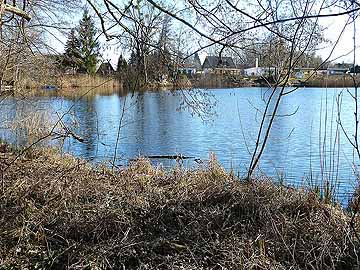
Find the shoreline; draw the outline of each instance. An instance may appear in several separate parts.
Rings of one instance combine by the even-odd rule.
[[[75,93],[80,89],[89,89],[94,88],[94,90],[103,89],[109,93],[111,91],[127,92],[122,82],[120,82],[118,78],[112,77],[81,75],[65,75],[56,79],[59,83],[39,85],[32,84],[22,88],[22,83],[19,84],[17,88],[22,90],[13,89],[1,92],[0,94],[16,94],[18,92],[29,91],[35,94],[38,92],[42,92],[46,93],[51,92],[62,93],[66,95]],[[206,76],[202,76],[195,78],[180,78],[180,80],[174,83],[168,82],[165,84],[157,82],[149,83],[148,86],[142,86],[140,91],[176,90],[181,89],[221,89],[244,88],[252,88],[269,87],[269,85],[262,83],[258,79],[249,77],[240,77],[236,79],[231,77],[210,75]],[[314,88],[353,88],[354,84],[350,76],[336,75],[331,76],[314,78],[308,81],[304,82],[299,81],[297,84],[292,85],[290,84],[285,87]]]

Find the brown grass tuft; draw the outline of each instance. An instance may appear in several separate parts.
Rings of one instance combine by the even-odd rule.
[[[50,151],[42,151],[23,157],[7,170],[2,180],[3,188],[0,194],[0,257],[1,269],[183,269],[353,269],[357,263],[358,245],[348,225],[349,217],[344,211],[322,204],[315,195],[278,186],[267,180],[245,183],[229,177],[213,158],[208,167],[193,171],[178,169],[168,172],[152,167],[149,161],[142,158],[125,169],[113,173],[106,168],[93,168],[83,161],[69,156],[61,156]],[[6,168],[5,161],[14,155],[6,147],[1,150],[0,168]]]

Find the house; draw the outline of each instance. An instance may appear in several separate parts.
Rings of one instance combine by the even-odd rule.
[[[274,67],[259,67],[259,62],[258,58],[256,58],[255,67],[252,67],[244,69],[244,75],[250,77],[266,77],[273,76],[277,73],[277,69]]]
[[[204,73],[211,73],[221,75],[225,74],[232,75],[240,75],[242,72],[242,70],[238,68],[237,67],[234,62],[233,58],[229,57],[208,56],[207,56],[202,66]]]
[[[112,66],[110,62],[103,62],[99,67],[97,71],[96,70],[96,74],[100,75],[107,76],[111,75],[115,73],[115,69]]]
[[[272,76],[276,74],[276,68],[274,67],[254,67],[250,68],[244,69],[244,74],[245,76],[254,77],[265,77]]]
[[[314,69],[312,68],[307,68],[297,67],[299,68],[294,68],[293,74],[295,78],[300,79],[308,78],[310,75],[314,73]]]
[[[188,76],[192,76],[196,74],[197,72],[201,70],[201,63],[199,58],[196,53],[193,57],[189,58],[186,59],[186,60],[179,64],[178,68],[178,72],[181,74],[184,74]]]
[[[346,63],[342,62],[344,63],[338,63],[333,66],[334,67],[329,67],[327,70],[327,75],[343,75],[350,72],[351,67],[353,67],[353,64]]]
[[[316,75],[318,75],[323,76],[327,74],[327,69],[319,69],[317,70],[316,71]]]
[[[178,72],[181,74],[187,75],[190,76],[195,75],[198,70],[195,66],[187,64],[180,64],[178,68]]]
[[[298,79],[306,79],[310,77],[315,75],[320,76],[326,75],[328,71],[326,70],[328,69],[323,69],[311,68],[297,67],[299,68],[294,68],[293,76]]]
[[[327,69],[327,75],[343,75],[349,72],[349,68],[341,67],[331,67]]]
[[[353,74],[359,74],[360,72],[360,66],[356,65],[354,68],[354,66],[350,68],[350,73]]]

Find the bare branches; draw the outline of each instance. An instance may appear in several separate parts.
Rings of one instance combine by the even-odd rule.
[[[267,101],[266,106],[259,129],[255,146],[249,167],[248,175],[248,179],[250,180],[257,167],[261,157],[265,149],[267,142],[269,138],[270,132],[283,96],[285,92],[285,87],[290,77],[294,64],[293,60],[295,56],[295,52],[298,45],[299,35],[298,37],[299,31],[301,33],[301,28],[303,24],[305,19],[304,19],[298,23],[298,24],[292,39],[290,52],[288,57],[287,66],[287,70],[284,77],[282,78],[279,76],[270,96]],[[265,126],[265,121],[268,116],[268,110],[270,105],[277,90],[279,91],[278,95],[276,99],[274,108],[271,112],[270,120],[266,127]],[[305,9],[303,18],[306,17],[307,10]],[[282,85],[280,90],[277,89],[279,85]],[[263,136],[263,131],[265,129],[265,133]],[[311,39],[310,36],[309,43]],[[309,1],[306,2],[309,3]]]
[[[25,19],[28,21],[32,20],[31,19],[31,16],[23,10],[18,8],[14,6],[8,5],[10,4],[5,4],[4,6],[4,10],[8,12],[12,13]]]
[[[115,147],[114,154],[112,162],[112,169],[113,171],[116,165],[116,161],[118,152],[118,148],[121,137],[121,129],[123,125],[123,122],[125,117],[126,109],[126,100],[127,100],[126,96],[125,96],[123,101],[121,113],[117,134],[116,142]]]
[[[333,4],[338,2],[342,9],[336,12],[328,12],[329,6],[326,1],[319,2],[310,0],[304,1],[283,1],[259,0],[244,4],[239,1],[227,0],[221,0],[213,2],[198,0],[183,0],[170,7],[162,2],[154,0],[147,0],[142,3],[138,1],[130,1],[122,6],[115,1],[109,0],[103,0],[103,10],[92,1],[87,0],[99,18],[105,36],[111,38],[126,39],[138,56],[136,69],[148,82],[148,62],[145,55],[153,49],[157,51],[159,47],[156,40],[160,32],[157,24],[150,19],[166,15],[178,25],[184,26],[196,41],[189,41],[190,48],[185,57],[183,53],[173,49],[170,55],[176,57],[175,65],[179,62],[180,54],[182,58],[186,58],[195,53],[204,50],[218,54],[220,58],[224,55],[231,53],[241,58],[251,48],[257,47],[261,49],[262,63],[273,69],[273,74],[263,78],[272,88],[271,93],[265,105],[264,114],[261,120],[259,130],[249,168],[249,178],[254,172],[266,147],[266,143],[270,135],[272,124],[278,116],[277,111],[283,98],[297,90],[297,88],[289,90],[286,87],[295,67],[306,53],[313,52],[323,39],[319,19],[352,15],[356,15],[360,10],[359,5],[343,5],[335,0]],[[110,22],[119,27],[121,34],[117,34],[114,26],[112,34],[107,30]],[[149,24],[142,15],[146,13]],[[198,104],[193,100],[188,100],[189,103]],[[322,67],[328,57],[318,68]],[[334,49],[340,39],[335,42]]]

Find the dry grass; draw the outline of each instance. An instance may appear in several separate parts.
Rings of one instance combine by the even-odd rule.
[[[29,110],[23,109],[25,110],[18,110],[18,111],[15,117],[11,119],[7,119],[8,126],[11,131],[18,136],[20,141],[25,141],[29,144],[35,141],[39,138],[49,134],[53,126],[55,121],[49,112],[45,111],[40,111],[42,110],[36,111]]]
[[[122,89],[122,83],[118,79],[114,77],[108,76],[81,74],[72,75],[62,74],[56,72],[48,74],[41,73],[33,75],[34,76],[25,75],[21,77],[20,81],[17,82],[17,89],[15,94],[19,96],[27,96],[29,93],[32,94],[37,92],[41,89],[46,86],[55,86],[59,88],[63,91],[72,91],[76,88],[86,88],[97,87],[101,86],[102,88],[111,89]]]
[[[354,82],[351,76],[346,74],[347,75],[341,75],[321,76],[316,76],[307,81],[306,84],[309,87],[332,87],[336,88],[336,87],[340,88],[347,87],[351,88],[354,87]],[[357,75],[356,77],[356,81],[358,84],[359,80],[359,78]]]
[[[75,75],[64,75],[60,77],[59,78],[57,84],[60,88],[65,89],[69,89],[83,87],[95,87],[102,86],[103,88],[114,89],[119,89],[122,87],[122,83],[117,79],[115,77],[111,77],[96,75],[79,74]]]
[[[231,75],[223,74],[225,75],[215,74],[200,74],[202,75],[197,75],[193,78],[190,80],[193,86],[197,88],[231,88],[246,87],[250,87],[254,84],[253,79],[245,78],[244,76],[236,75]]]
[[[213,160],[205,167],[192,172],[178,169],[168,172],[152,167],[147,160],[139,160],[126,169],[113,173],[105,167],[94,168],[85,162],[69,156],[61,157],[52,151],[43,150],[30,153],[20,159],[4,173],[0,197],[0,269],[353,269],[357,263],[358,245],[348,225],[349,217],[340,209],[320,203],[316,195],[277,186],[266,179],[245,183],[231,177]],[[0,165],[2,169],[7,168],[6,164],[14,155],[6,146],[1,146]]]

